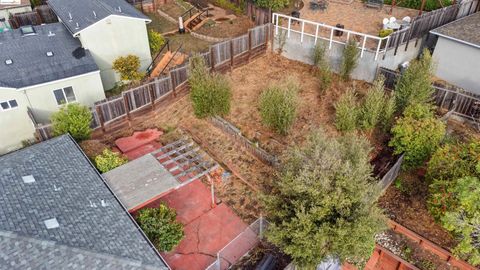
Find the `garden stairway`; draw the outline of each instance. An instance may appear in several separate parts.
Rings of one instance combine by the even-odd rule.
[[[188,19],[184,22],[185,29],[188,31],[193,31],[201,27],[204,23],[208,21],[207,19],[209,16],[208,12],[209,8],[206,8],[200,11],[196,14]]]
[[[179,52],[175,53],[168,50],[150,74],[150,78],[154,78],[160,76],[162,72],[163,73],[167,72],[171,69],[170,68],[174,67],[183,63],[187,57],[188,56],[184,54]]]

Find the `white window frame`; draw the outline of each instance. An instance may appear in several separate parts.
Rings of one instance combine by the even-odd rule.
[[[6,102],[8,104],[9,108],[5,109],[0,105],[0,111],[7,111],[17,109],[19,107],[18,103],[16,99],[10,99],[8,100],[4,100],[0,101],[0,104]],[[11,101],[15,101],[16,105],[15,107],[12,107],[10,103]]]
[[[56,103],[57,103],[57,106],[61,106],[72,103],[76,103],[77,101],[76,95],[73,87],[71,86],[66,86],[66,87],[55,89],[52,92],[53,95]],[[59,104],[58,103],[57,98],[55,94],[55,90],[56,92],[57,90],[61,90],[65,101],[65,103]],[[67,96],[65,90],[67,88],[71,88],[75,99],[76,100],[68,102]]]

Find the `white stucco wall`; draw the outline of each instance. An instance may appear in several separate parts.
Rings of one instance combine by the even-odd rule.
[[[140,19],[117,16],[111,16],[94,24],[80,32],[79,38],[84,48],[89,49],[94,59],[101,71],[101,75],[105,91],[111,89],[119,79],[119,76],[113,71],[112,67],[113,61],[119,57],[131,54],[139,57],[141,62],[141,70],[144,71],[152,61],[150,53],[147,30],[145,21]]]
[[[94,103],[105,98],[105,96],[99,71],[90,73],[57,81],[22,89],[6,89],[0,88],[0,102],[15,99],[19,107],[5,111],[0,110],[0,154],[12,151],[22,146],[22,141],[34,138],[35,129],[27,113],[27,108],[30,107],[37,122],[45,124],[49,122],[50,115],[55,112],[60,108],[56,101],[53,91],[67,87],[72,87],[76,98],[76,102],[88,106],[93,106]]]
[[[36,120],[42,123],[48,123],[50,115],[54,112],[58,110],[60,106],[57,103],[53,91],[58,89],[62,89],[66,87],[72,87],[76,98],[76,102],[88,106],[93,106],[94,102],[99,101],[105,98],[105,94],[103,88],[101,79],[98,71],[96,71],[91,73],[58,81],[21,90],[21,92],[25,92],[28,99]]]
[[[0,155],[17,149],[22,146],[22,141],[33,139],[34,135],[35,129],[27,113],[28,101],[24,94],[13,89],[12,90],[0,88],[0,102],[8,101],[14,99],[18,102],[18,107],[6,111],[0,110]]]
[[[480,68],[480,48],[476,48],[462,43],[445,38],[439,37],[433,53],[433,57],[437,64],[436,76],[450,83],[465,89],[466,90],[480,95],[480,78],[479,74]]]

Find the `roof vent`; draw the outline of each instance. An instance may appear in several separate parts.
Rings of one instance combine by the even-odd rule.
[[[75,30],[76,29],[79,29],[80,27],[79,28],[79,23],[77,21],[76,26]]]
[[[122,10],[120,5],[118,8],[118,12],[122,13]]]
[[[54,35],[56,34],[51,31],[49,31],[48,35],[49,37],[56,36]]]
[[[24,183],[31,183],[35,182],[35,179],[33,175],[29,175],[25,176],[22,176],[22,179]]]
[[[47,51],[46,54],[47,57],[53,57],[54,53],[51,51]]]
[[[101,202],[101,206],[103,207],[107,207],[109,205],[106,201],[102,199]]]
[[[72,21],[73,20],[72,15],[69,11],[68,13],[69,17],[69,21]]]
[[[8,65],[9,65],[13,64],[13,60],[11,59],[7,59],[6,61],[5,59],[5,64]]]
[[[51,229],[58,228],[59,226],[59,224],[56,218],[52,218],[52,219],[45,220],[44,223],[47,229]]]
[[[92,11],[93,13],[94,18],[97,18],[97,15],[95,11]]]

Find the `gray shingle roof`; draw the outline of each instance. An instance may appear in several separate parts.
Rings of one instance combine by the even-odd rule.
[[[443,36],[450,38],[455,39],[461,42],[467,43],[474,46],[480,47],[480,11],[471,15],[458,20],[452,22],[437,28],[431,31],[431,33]]]
[[[150,22],[150,19],[124,0],[49,0],[48,4],[61,20],[73,35],[74,35],[87,27],[109,16],[114,15],[143,19]]]
[[[122,258],[126,261],[136,261],[140,264],[153,265],[161,269],[166,269],[165,264],[135,223],[69,135],[64,135],[0,157],[0,231],[10,232],[22,237],[53,242],[58,245]],[[44,221],[55,217],[59,224],[59,228],[47,229]],[[45,255],[37,257],[36,264],[51,263]],[[35,183],[24,183],[22,176],[34,175]],[[29,256],[31,251],[24,250],[24,256]],[[8,241],[12,238],[3,236],[3,241]],[[52,253],[59,252],[53,247]]]
[[[77,38],[72,37],[65,27],[60,23],[54,23],[40,26],[34,26],[36,33],[35,35],[22,35],[21,29],[12,30],[0,33],[0,86],[12,88],[20,88],[39,84],[79,75],[99,70],[89,51],[81,49],[81,45]],[[85,52],[83,57],[75,57],[72,53],[76,50]],[[4,60],[11,59],[14,63],[7,66]],[[46,54],[49,51],[53,52],[53,56],[48,58]]]

